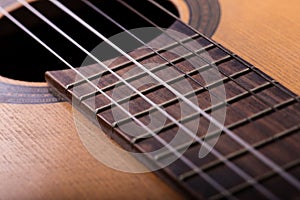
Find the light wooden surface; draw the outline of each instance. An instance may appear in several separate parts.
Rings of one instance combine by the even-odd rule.
[[[105,166],[99,162],[88,153],[81,142],[75,128],[70,105],[66,103],[45,105],[0,105],[0,199],[114,199],[118,198],[129,199],[176,199],[181,197],[153,174],[130,174],[116,171]],[[244,58],[300,95],[299,79],[300,67],[299,63],[300,47],[300,40],[299,36],[300,30],[300,4],[298,0],[220,0],[222,11],[221,23],[214,37],[217,41]]]
[[[74,126],[72,115],[71,106],[67,103],[59,103],[61,104],[39,105],[1,105],[0,110],[0,153],[0,189],[1,199],[122,199],[177,199],[176,193],[171,190],[167,185],[162,182],[153,174],[132,174],[120,172],[107,167],[98,161],[88,153],[81,142]],[[44,116],[47,111],[47,117]]]
[[[219,0],[222,12],[220,25],[213,38],[215,40],[242,57],[293,91],[300,95],[300,13],[300,0],[288,0],[290,1],[281,0]]]

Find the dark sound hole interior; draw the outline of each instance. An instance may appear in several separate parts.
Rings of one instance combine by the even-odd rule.
[[[38,82],[44,82],[44,71],[66,69],[67,66],[28,35],[9,20],[4,17],[0,19],[0,42],[2,50],[0,64],[0,75],[6,77],[18,80]],[[10,13],[44,42],[74,67],[79,67],[87,56],[74,45],[53,29],[25,8],[22,7]],[[30,4],[44,15],[51,21],[85,48],[90,51],[103,41],[81,25],[64,12],[48,1],[38,1]],[[118,27],[82,2],[78,0],[61,0],[62,3],[91,25],[98,31],[106,37],[110,37],[123,31]],[[121,24],[127,29],[152,26],[121,4],[111,0],[92,0],[91,2],[103,11]],[[125,2],[141,12],[151,20],[156,23],[161,27],[169,27],[175,20],[153,6],[151,7],[141,0],[126,0]],[[177,10],[172,3],[166,0],[158,0],[156,1],[178,16]],[[105,51],[100,59],[105,60],[110,58],[115,53],[109,46],[106,53]],[[142,38],[145,42],[154,38]],[[138,42],[135,47],[142,46]]]

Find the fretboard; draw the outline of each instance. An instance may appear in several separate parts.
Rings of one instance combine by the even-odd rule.
[[[267,75],[238,56],[177,20],[166,33],[157,37],[143,46],[122,56],[97,64],[81,67],[78,71],[68,70],[48,72],[45,77],[53,90],[67,99],[81,111],[101,125],[112,138],[128,151],[146,153],[144,163],[147,167],[164,166],[160,171],[187,194],[193,197],[214,199],[231,198],[274,198],[288,199],[299,197],[300,158],[298,153],[300,149],[300,105],[299,97]],[[183,138],[172,143],[179,133]],[[128,132],[130,126],[138,128]],[[207,151],[207,146],[213,147]],[[168,148],[163,148],[170,144]]]
[[[226,107],[226,117],[223,125],[252,147],[259,153],[271,160],[285,172],[293,177],[299,178],[299,152],[300,112],[299,97],[245,61],[199,34],[195,34],[183,39],[181,43],[174,43],[166,44],[155,53],[146,46],[129,54],[145,67],[150,63],[158,64],[147,69],[161,77],[166,77],[164,81],[171,86],[182,82],[191,84],[193,90],[182,95],[188,98],[196,97],[200,108],[209,115]],[[162,148],[162,144],[151,134],[153,134],[167,142],[171,141],[179,131],[180,127],[168,119],[161,127],[151,127],[152,132],[125,133],[121,128],[132,122],[134,117],[146,125],[150,123],[149,113],[154,113],[158,116],[163,115],[138,94],[134,92],[128,93],[128,87],[107,70],[105,70],[98,65],[90,65],[79,70],[102,91],[114,99],[121,107],[128,103],[131,116],[126,116],[119,107],[71,70],[49,72],[46,77],[49,84],[62,95],[71,101],[75,99],[78,107],[92,117],[96,112],[98,121],[103,125],[113,129],[112,137],[130,151],[145,152],[151,152]],[[198,112],[188,110],[186,114],[181,114],[182,100],[162,85],[154,83],[137,88],[141,93],[168,113],[184,126],[192,130],[197,125],[196,137],[203,142],[218,138],[217,144],[213,148],[231,163],[255,180],[259,184],[281,197],[294,197],[299,195],[299,191],[290,183],[288,178],[278,173],[250,151],[248,147],[240,143],[225,132],[216,128],[208,133],[208,126],[214,123]],[[202,145],[196,140],[191,140],[173,147],[179,152],[186,149],[182,156],[199,168],[192,168],[182,160],[178,159],[162,170],[180,185],[194,195],[209,198],[223,198],[222,194],[199,175],[199,171],[203,171],[207,176],[211,177],[233,195],[239,197],[260,197],[264,195],[256,189],[255,185],[241,177],[228,165],[210,153],[203,158],[199,158],[199,152]],[[121,56],[108,67],[133,85],[143,85],[144,81],[148,81],[149,75],[141,70],[134,74],[127,74],[137,66]],[[180,52],[182,44],[188,47],[191,40],[198,42],[203,48],[194,50],[194,53],[176,55],[168,52]],[[172,151],[163,151],[151,158],[158,166],[174,155]],[[226,100],[213,105],[211,101],[212,95],[218,95],[219,84],[223,84],[226,92]],[[221,74],[220,79],[207,83],[199,73],[215,73],[215,66]],[[117,87],[121,91],[118,96],[112,96]],[[114,118],[112,110],[116,113],[120,113],[119,119]],[[159,37],[156,42],[166,41],[164,37]],[[190,60],[197,63],[197,68],[191,65]],[[176,77],[172,75],[173,69],[178,73]],[[162,56],[168,58],[168,62],[162,59]],[[202,56],[207,58],[201,60]],[[209,63],[205,62],[209,58]]]

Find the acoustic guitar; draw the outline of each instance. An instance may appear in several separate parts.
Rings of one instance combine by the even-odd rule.
[[[299,66],[300,44],[300,5],[298,0],[250,0],[101,0],[51,1],[1,0],[0,5],[0,42],[2,49],[0,56],[0,116],[0,199],[235,199],[300,199],[300,98]]]

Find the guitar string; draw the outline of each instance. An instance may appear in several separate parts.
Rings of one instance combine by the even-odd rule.
[[[155,50],[148,45],[146,44],[134,35],[113,19],[110,17],[103,11],[99,8],[97,7],[87,0],[83,0],[84,4],[85,3],[89,6],[95,10],[100,14],[108,19],[119,27],[123,30],[130,34],[131,35],[143,44],[149,48],[157,54],[159,55],[161,54],[156,53]],[[238,113],[241,113],[239,112],[235,111]],[[165,60],[167,59],[162,58]],[[167,61],[168,62],[170,63],[171,62]],[[250,120],[248,121],[253,121],[251,120]],[[197,82],[199,83],[198,80]],[[200,85],[202,86],[201,83]],[[157,27],[156,25],[155,27]],[[124,3],[125,5],[125,2]]]
[[[211,39],[207,37],[202,33],[197,30],[191,26],[185,23],[178,17],[160,5],[154,1],[152,0],[146,0],[151,3],[160,9],[167,13],[182,24],[183,25],[192,30],[196,33],[204,37],[210,42],[221,49],[225,52],[226,52],[230,55],[246,65],[248,67],[267,81],[271,82],[274,85],[284,92],[292,98],[298,102],[300,102],[300,99],[294,96],[296,95],[294,94],[286,88],[279,84],[271,81],[275,81],[269,77],[256,69],[254,66],[248,63],[244,60],[239,57],[235,54],[226,49],[221,45],[217,43]]]
[[[182,155],[171,146],[165,141],[154,133],[146,126],[140,121],[136,118],[129,112],[108,95],[104,92],[99,89],[96,85],[88,79],[69,63],[58,54],[34,34],[15,18],[9,13],[1,6],[0,7],[0,12],[30,36],[46,49],[60,60],[67,66],[88,83],[102,94],[108,99],[112,102],[113,102],[125,113],[129,116],[132,116],[132,119],[139,125],[144,129],[150,133],[151,133],[154,138],[171,151],[190,168],[193,169],[198,168],[184,156]],[[223,195],[229,199],[235,199],[233,200],[237,199],[231,195],[227,190],[213,179],[204,172],[200,170],[197,170],[197,173],[207,182],[211,185]]]
[[[219,122],[193,103],[174,88],[167,84],[162,80],[142,65],[121,49],[109,40],[87,23],[79,17],[69,9],[61,3],[57,1],[51,0],[49,1],[69,15],[74,19],[90,30],[90,31],[96,35],[128,59],[132,61],[136,65],[145,71],[154,79],[168,89],[174,94],[196,111],[226,133],[233,139],[240,144],[246,148],[255,156],[265,164],[269,167],[275,171],[283,178],[292,185],[300,191],[300,182],[296,178],[292,176],[271,160],[261,153],[255,149],[248,143],[240,137],[236,135],[230,130],[226,127],[225,127]],[[142,94],[138,91],[137,91],[146,101],[157,108],[163,114],[170,119],[173,118],[169,114],[165,112],[154,103],[148,99]],[[132,86],[126,82],[123,82],[128,86],[132,89]],[[112,71],[111,73],[114,75],[117,75],[117,78],[121,78],[116,74]],[[190,132],[186,132],[193,137],[194,134]],[[227,163],[231,165],[233,163]],[[174,121],[178,124],[176,120]],[[212,153],[214,152],[212,149]],[[132,90],[135,91],[136,89]],[[203,144],[207,145],[206,143]]]
[[[152,51],[163,59],[168,63],[175,67],[177,69],[196,83],[207,90],[209,90],[207,88],[198,81],[194,79],[191,75],[185,73],[181,70],[177,68],[172,61],[170,61],[155,50],[150,46],[143,41],[132,33],[132,32],[128,30],[115,20],[113,19],[109,16],[103,11],[99,8],[92,4],[90,1],[86,0],[81,0],[104,17],[123,30],[129,34],[138,41],[147,47]],[[246,118],[248,117],[244,114],[238,111],[236,107],[232,109],[236,111],[234,112],[244,118]],[[123,5],[128,6],[132,8],[132,7],[127,4],[125,3],[127,2],[120,1]],[[243,87],[246,91],[251,93],[252,95],[253,93],[256,94],[251,90],[247,90],[247,89]],[[212,90],[213,95],[218,98],[219,98],[218,94],[217,96]],[[226,102],[225,103],[226,105],[231,106],[230,103]],[[175,42],[179,43],[176,39],[172,38]],[[223,74],[225,77],[231,79],[225,74]],[[247,121],[252,122],[254,121],[247,119]],[[154,25],[155,27],[159,27],[155,24],[151,24]],[[192,53],[192,50],[189,50],[190,53]],[[209,65],[211,65],[211,63],[206,63]],[[272,107],[272,105],[268,105],[271,107]],[[182,43],[181,46],[183,46]]]
[[[71,12],[71,14],[72,14],[72,13]]]
[[[143,41],[128,30],[125,28],[115,20],[113,19],[109,16],[103,11],[98,7],[97,7],[89,1],[87,0],[82,0],[83,2],[96,11],[104,17],[109,20],[114,24],[129,34],[141,43],[146,46],[170,64],[172,64],[175,68],[174,64],[169,61],[154,50],[154,49],[144,42]],[[242,116],[241,112],[238,112],[236,109],[235,111],[236,113],[241,115],[242,117],[247,118],[246,116]],[[199,82],[195,80],[195,82],[196,82],[203,87]],[[122,3],[127,5],[126,2],[122,2]],[[227,105],[231,105],[230,104],[226,102]],[[153,25],[156,27],[157,27],[157,25]],[[174,39],[177,43],[178,41]],[[247,121],[252,121],[251,119]]]
[[[268,76],[257,69],[252,65],[241,58],[235,54],[226,49],[221,45],[217,43],[209,38],[206,37],[206,39],[216,46],[223,50],[225,52],[229,54],[227,55],[230,55],[238,61],[242,63],[246,66],[265,80],[273,85],[287,95],[294,101],[298,103],[300,103],[300,97],[296,95],[285,87],[281,85],[276,81]],[[183,25],[197,33],[203,37],[204,35],[197,30],[191,26],[185,23],[178,17],[156,2],[152,0],[146,0],[148,1],[160,9],[166,12],[175,19],[179,21]],[[275,109],[277,106],[278,105],[275,105]]]
[[[255,188],[260,191],[266,196],[271,199],[275,198],[276,197],[259,184],[250,176],[243,171],[231,162],[223,158],[226,158],[218,152],[212,148],[211,152],[219,159],[223,161],[229,167],[247,181],[251,183],[253,183]],[[120,80],[122,81],[130,88],[142,97],[149,103],[163,114],[168,118],[174,123],[181,128],[193,138],[194,137],[194,133],[193,133],[187,128],[180,123],[173,117],[166,112],[145,96],[139,91],[135,88],[131,86],[131,85],[110,69],[105,66],[102,67],[104,67],[108,70],[116,77]],[[19,0],[19,2],[23,3],[23,4],[44,21],[53,28],[60,33],[74,44],[83,51],[100,64],[102,65],[101,60],[100,62],[97,58],[82,47],[75,41],[56,26],[46,18],[40,13],[27,3],[26,4],[23,0]],[[208,149],[210,147],[209,145],[198,138],[195,139],[206,148]],[[63,9],[67,9],[66,12],[72,12],[62,5],[63,4],[58,3],[59,6]],[[75,13],[71,13],[72,15]]]
[[[274,108],[274,106],[265,100],[256,95],[255,93],[250,90],[246,88],[235,80],[236,79],[231,78],[224,73],[225,72],[220,71],[220,73],[226,77],[227,77],[232,81],[239,86],[252,94],[255,98],[259,100],[265,104],[268,104],[273,110]],[[144,19],[148,22],[152,24],[153,26],[158,27],[163,33],[163,30],[156,25],[158,24],[156,24],[141,13],[126,3],[126,2],[118,0],[118,1],[129,9],[134,12],[140,17]],[[190,49],[183,44],[179,41],[171,36],[167,33],[165,34],[171,39],[178,42],[182,44],[180,45],[190,52],[206,63],[210,65],[210,61],[208,61],[204,58],[199,55],[198,54],[198,53]],[[188,74],[184,74],[187,76],[196,83],[202,87],[205,87],[200,82],[196,80]],[[243,118],[247,118],[247,116],[242,116],[242,113],[235,109],[236,114],[237,114],[243,117]],[[217,67],[215,66],[211,66],[211,68],[215,68],[219,71]],[[226,102],[225,101],[226,105],[228,105],[230,108],[230,104]],[[167,61],[171,64],[173,64],[169,62],[171,61]],[[217,95],[215,96],[218,98],[219,98]],[[227,55],[230,56],[231,58],[231,55]]]
[[[61,33],[73,42],[75,42],[78,47],[84,50],[83,48],[79,46],[79,44],[74,41],[68,36],[59,29],[47,19],[34,9],[30,6],[22,1],[19,2],[24,3],[25,7],[30,8],[30,10],[35,12],[38,16],[48,24]],[[186,132],[189,131],[187,128],[178,123],[178,126],[185,130]],[[90,55],[90,56],[102,65],[99,60],[92,55]],[[169,117],[175,124],[176,122],[176,120],[170,116],[166,116]],[[219,159],[221,159],[225,157],[221,157],[218,153],[217,155]],[[193,133],[189,133],[191,134],[189,135],[193,137]],[[194,164],[192,169],[195,169],[195,165]],[[149,133],[149,131],[151,129],[146,129]],[[208,145],[205,144],[207,149],[208,147]],[[229,195],[227,194],[223,192],[224,195]],[[151,134],[153,132],[151,131],[150,131]],[[131,116],[132,118],[132,115],[128,115]],[[115,104],[117,103],[115,102],[114,102]],[[178,155],[179,154],[175,155],[178,156]],[[88,53],[87,51],[86,53]],[[137,90],[136,92],[138,92]]]
[[[131,61],[128,61],[121,63],[111,68],[115,71],[122,69],[131,64]],[[178,46],[178,44],[177,43],[173,43],[171,44],[158,49],[157,52],[164,52],[169,50]],[[146,59],[149,58],[155,54],[154,52],[149,52],[145,54],[137,57],[136,60],[141,61]],[[107,74],[106,70],[102,72],[96,73],[88,77],[91,80],[101,77],[103,75]],[[76,81],[67,85],[68,90],[69,89],[79,85],[83,83],[84,81],[79,80],[77,81]],[[197,35],[199,34],[194,34],[196,35],[190,36],[182,40],[180,41],[184,43],[185,43],[190,41],[201,36]],[[204,48],[210,48],[209,46],[205,46]]]
[[[155,67],[151,68],[151,71],[155,73],[163,70],[167,68],[168,68],[168,61],[164,63],[160,64]],[[138,78],[142,78],[145,77],[146,73],[145,72],[141,72],[127,78],[125,78],[125,80],[131,82],[138,79]],[[116,82],[108,85],[102,88],[103,90],[108,91],[114,88],[115,87],[123,85],[122,81],[118,81]],[[186,59],[192,56],[189,53],[182,56],[183,57],[178,57],[172,60],[172,63],[179,63],[185,59]],[[182,80],[184,76],[186,75],[182,74],[180,75],[175,77],[171,79],[165,81],[171,84]],[[188,72],[188,74],[195,74],[195,73],[206,69],[209,68],[209,65],[205,65]],[[141,89],[142,93],[148,93],[153,90],[156,89],[160,88],[160,85],[154,85],[152,86],[142,90]],[[96,92],[92,92],[81,96],[81,99],[88,99],[97,94]],[[211,45],[209,45],[205,47],[198,50],[197,52],[202,52],[211,47]],[[219,63],[224,62],[227,58],[223,58],[212,63]],[[128,96],[120,100],[121,101],[137,95],[135,94],[130,95],[132,96]],[[117,72],[119,70],[115,70],[115,66],[113,70]],[[216,81],[219,83],[220,81],[221,80]],[[212,84],[208,84],[211,86],[212,88]],[[73,85],[73,82],[72,84],[69,85]],[[136,59],[139,60],[141,59]],[[81,83],[82,85],[82,80]]]
[[[141,13],[133,8],[125,2],[123,1],[118,0],[120,3],[126,6],[130,9],[135,12],[143,18],[153,25],[157,27],[157,25],[149,19],[141,14]],[[271,81],[266,79],[267,81],[280,88],[283,92],[287,94],[293,99],[298,102],[299,102],[299,99],[296,97],[290,94],[291,93],[287,91],[277,85],[274,80]],[[147,0],[152,3],[169,14],[174,18],[179,21],[182,22],[178,17],[168,11],[160,5],[157,3],[151,0]],[[209,40],[210,42],[218,47],[221,45],[218,45],[214,42],[208,38],[206,37],[198,31],[188,25],[184,23],[181,24],[183,24],[188,28],[190,28],[196,33]],[[253,95],[258,99],[259,99],[269,105],[272,109],[277,110],[277,108],[271,105],[269,103],[258,96],[254,93],[250,91],[252,95]],[[267,159],[269,161],[266,163],[269,167],[273,169],[273,168],[269,166],[269,164],[279,169],[281,167],[279,166],[276,167],[277,164],[263,155],[261,155]],[[299,182],[297,179],[291,180],[293,179],[290,179],[295,187],[299,190],[300,190],[300,187]],[[165,34],[175,41],[178,41],[175,39],[167,33]],[[187,49],[189,48],[182,44],[182,46],[191,52],[193,52],[194,51]],[[285,178],[291,177],[289,178],[295,178],[293,177],[287,173],[286,175],[289,175]],[[202,58],[197,54],[194,54],[200,58],[200,59],[204,60],[206,59]],[[235,84],[237,84],[243,88],[246,89],[238,83]],[[255,73],[256,73],[261,76],[261,74],[255,71]],[[235,80],[231,78],[232,81],[236,82]],[[209,62],[207,61],[205,62],[209,64]],[[223,74],[226,76],[227,75],[221,72]],[[250,90],[245,89],[248,91]],[[285,173],[281,174],[284,175]],[[196,81],[199,83],[197,80]]]
[[[151,49],[151,47],[147,44],[142,41],[121,25],[113,19],[110,17],[103,11],[99,8],[97,7],[87,0],[83,0],[84,4],[85,3],[92,8],[108,19],[119,27],[131,35],[146,46]],[[157,53],[154,49],[153,51],[154,53],[158,54],[160,53]],[[250,120],[247,119],[248,121],[252,122],[250,121],[254,121],[250,119],[252,118],[248,119]],[[200,84],[199,81],[198,83]],[[230,105],[229,102],[228,104]],[[239,113],[241,112],[236,112]],[[135,116],[137,116],[136,114]]]
[[[283,86],[273,79],[268,76],[257,69],[252,65],[241,58],[237,55],[224,48],[223,46],[219,44],[207,37],[206,38],[209,42],[217,47],[218,47],[229,55],[236,60],[242,63],[243,64],[259,76],[277,88],[285,94],[289,96],[293,101],[300,103],[300,98],[292,92],[287,89],[287,88]],[[160,9],[164,11],[174,18],[176,20],[186,27],[191,29],[192,30],[196,33],[203,37],[205,37],[204,34],[201,33],[197,30],[191,26],[185,23],[178,17],[160,5],[156,2],[152,0],[146,0],[151,3]],[[274,105],[272,109],[277,110],[276,107],[278,106]],[[123,2],[121,1],[120,1],[121,3]],[[255,92],[254,95],[256,95]]]
[[[275,110],[275,107],[270,103],[266,100],[247,89],[246,87],[236,81],[235,79],[231,78],[229,79],[242,88],[248,91],[257,99],[271,107],[271,108]],[[119,2],[134,12],[139,16],[144,19],[148,22],[152,24],[154,26],[159,28],[156,24],[145,16],[140,12],[135,9],[126,3],[126,2],[118,0],[118,2]],[[200,59],[208,64],[211,62],[206,59],[207,58],[202,57],[193,50],[182,44],[180,45],[183,47],[187,50],[192,53]],[[166,33],[167,36],[171,39],[175,41],[177,41],[175,38],[170,35],[171,34]],[[200,82],[194,79],[188,75],[191,79],[201,86],[203,86]],[[226,77],[226,75],[224,72],[220,71],[219,72]],[[218,69],[216,66],[212,66],[212,68],[216,68],[217,71]],[[160,30],[163,32],[163,31],[161,28]],[[236,113],[241,113],[239,112],[238,112]]]
[[[274,107],[271,103],[257,95],[257,94],[248,89],[247,89],[235,80],[234,79],[229,77],[231,81],[232,81],[242,88],[249,92],[257,99],[258,99],[264,103],[264,104],[268,104],[273,110],[277,111],[275,105]],[[137,14],[148,22],[152,24],[154,26],[159,28],[156,24],[141,13],[135,9],[133,8],[125,2],[118,0],[120,3],[128,7],[129,9]],[[177,42],[181,43],[181,46],[185,48],[195,55],[208,64],[210,64],[210,61],[207,61],[207,59],[203,58],[197,54],[198,53],[192,50],[191,50],[180,42],[180,41]],[[283,90],[282,90],[281,86],[280,89],[281,90],[293,99],[298,102],[299,102],[299,99]],[[271,81],[266,79],[267,82],[269,82],[276,87],[276,82],[275,80],[271,80]],[[196,80],[191,77],[191,79],[201,86],[203,87],[203,86],[200,82]],[[217,47],[219,46],[209,40],[209,38],[207,38],[207,40]],[[176,39],[166,33],[169,37],[175,41],[177,41]],[[228,77],[224,72],[220,71],[220,73],[226,77]],[[262,75],[255,71],[253,72],[257,74],[260,76]],[[252,69],[246,65],[245,66],[253,71],[253,69]],[[231,55],[229,54],[227,55],[233,58],[235,58]],[[186,24],[187,28],[189,28],[188,24],[187,26]],[[211,67],[215,67],[217,70],[217,67],[213,66]],[[186,75],[190,77],[190,75],[186,74]],[[201,33],[200,35],[203,37],[203,36]],[[218,47],[221,49],[223,48]]]
[[[195,80],[192,76],[186,73],[179,68],[173,63],[175,62],[170,61],[155,50],[149,45],[143,41],[115,20],[113,19],[109,16],[103,11],[99,8],[92,4],[90,1],[86,0],[82,0],[82,1],[93,9],[107,19],[117,26],[130,35],[142,44],[144,45],[161,58],[166,61],[166,65],[168,64],[172,65],[175,69],[189,78],[194,82],[207,90],[209,90],[207,86],[202,85],[199,81]],[[247,116],[243,115],[244,114],[240,112],[235,108],[232,109],[235,110],[236,114],[240,115],[243,118],[247,118]],[[210,91],[212,95],[222,101],[223,101],[214,91]],[[178,40],[172,38],[173,40],[179,44],[179,45],[184,46],[183,44],[180,44]],[[231,106],[228,102],[224,102],[225,105]],[[192,54],[194,53],[192,51],[188,49],[189,53]],[[206,63],[211,67],[212,64],[210,63]],[[155,23],[155,25],[153,24],[155,27],[159,28]],[[129,5],[124,2],[122,2],[123,5],[123,3],[129,6]],[[166,35],[168,35],[167,32]],[[227,77],[226,74],[225,77]],[[187,56],[182,56],[185,57]],[[227,58],[226,56],[225,59]]]

